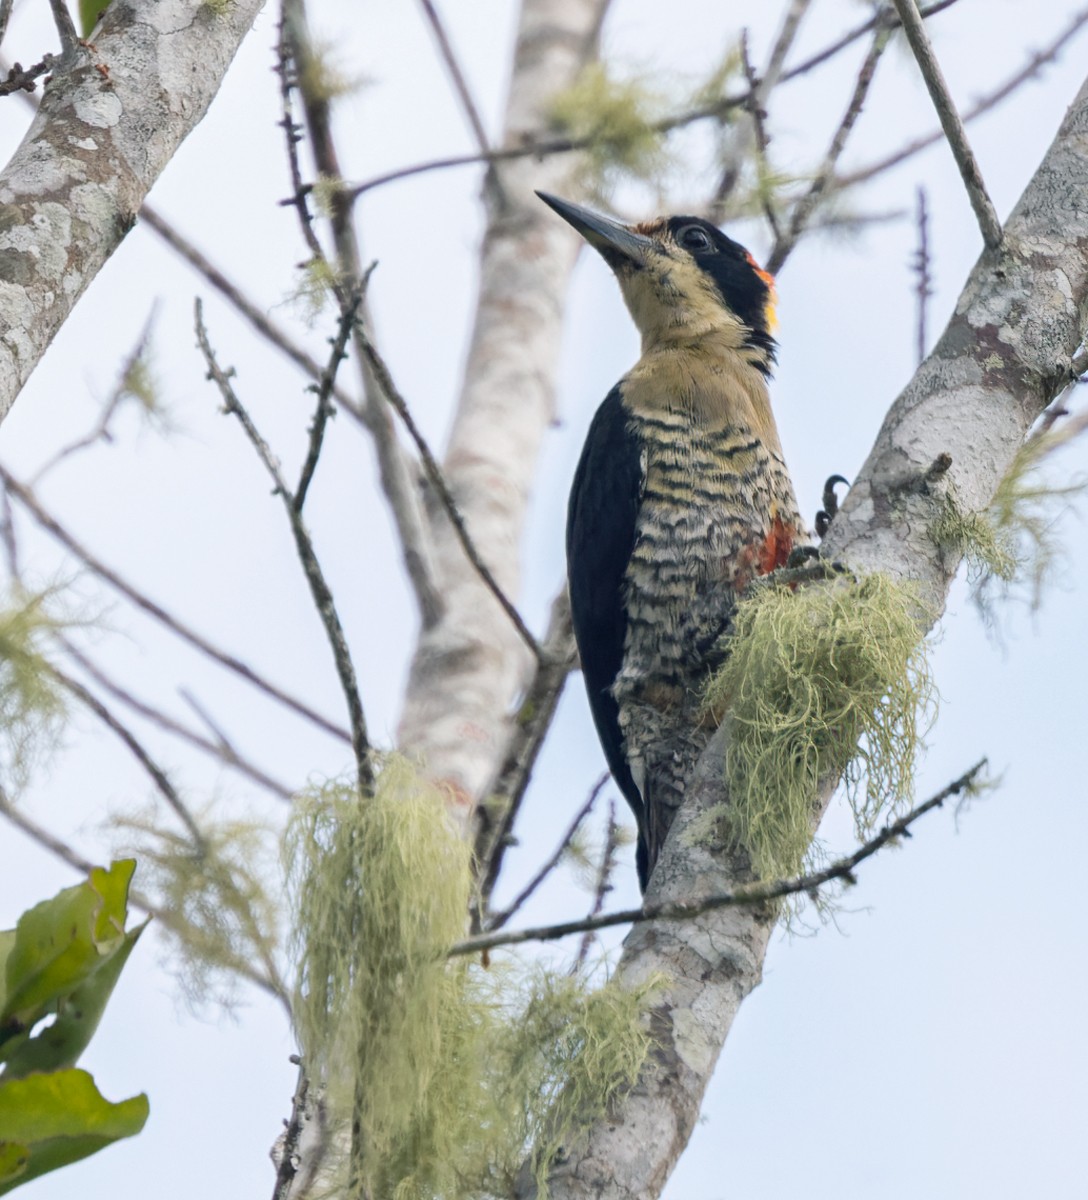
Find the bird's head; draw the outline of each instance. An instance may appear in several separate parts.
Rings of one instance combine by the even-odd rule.
[[[626,303],[642,336],[643,352],[697,344],[711,337],[724,348],[740,352],[754,366],[766,374],[775,356],[775,291],[773,277],[761,269],[746,249],[705,220],[692,216],[664,217],[630,226],[540,191],[536,194],[580,233],[605,259],[618,279]]]

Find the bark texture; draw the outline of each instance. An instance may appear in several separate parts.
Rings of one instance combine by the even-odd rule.
[[[961,509],[985,509],[1033,422],[1068,380],[1070,359],[1084,338],[1088,317],[1088,84],[1082,87],[1046,157],[1008,221],[1002,246],[981,255],[941,340],[892,407],[854,488],[825,543],[825,552],[860,572],[880,571],[916,582],[937,613],[959,562],[939,549],[928,532],[950,487]],[[550,1182],[551,1200],[648,1200],[659,1195],[691,1132],[706,1087],[740,1002],[758,982],[776,911],[722,909],[689,922],[658,922],[636,927],[626,939],[618,977],[633,984],[659,971],[668,981],[651,1016],[661,1043],[634,1091],[607,1119],[596,1123],[556,1169]],[[744,860],[726,861],[687,831],[708,806],[727,803],[722,770],[726,732],[723,727],[705,752],[653,878],[647,899],[656,901],[695,897],[732,888],[749,878]],[[936,478],[926,474],[939,455],[950,455],[951,467]],[[527,1177],[518,1192],[521,1200],[537,1194]],[[821,812],[835,786],[831,780],[818,799]]]
[[[488,193],[490,204],[482,251],[479,299],[463,385],[443,466],[448,483],[476,547],[508,596],[517,598],[520,542],[533,473],[544,435],[555,418],[555,386],[565,293],[579,248],[578,237],[534,197],[536,187],[569,195],[579,190],[568,158],[554,155],[539,162],[522,158],[502,165]],[[527,680],[532,655],[469,562],[438,504],[431,504],[436,568],[444,606],[437,620],[423,628],[413,659],[399,731],[400,748],[418,758],[432,777],[444,782],[465,821],[493,776],[509,729],[511,704]],[[502,146],[518,146],[547,132],[551,97],[571,85],[597,50],[597,34],[608,0],[525,0],[521,13]]]
[[[59,61],[24,140],[0,176],[0,420],[6,415],[19,391],[81,294],[133,224],[146,194],[181,143],[206,112],[239,45],[261,7],[260,0],[237,0],[215,5],[194,0],[112,0],[92,47],[80,45]]]

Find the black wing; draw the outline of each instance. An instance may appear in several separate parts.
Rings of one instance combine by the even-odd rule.
[[[627,624],[623,582],[633,549],[642,485],[641,446],[616,386],[594,415],[574,478],[569,505],[566,537],[569,585],[574,630],[592,714],[611,773],[638,820],[640,832],[639,861],[640,879],[644,873],[643,803],[625,758],[616,702],[610,690],[621,667]]]

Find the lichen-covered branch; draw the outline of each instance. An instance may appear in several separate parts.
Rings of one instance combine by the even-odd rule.
[[[201,4],[188,0],[114,0],[102,20],[93,47],[79,43],[57,64],[26,137],[0,176],[0,420],[7,414],[20,389],[87,286],[133,224],[145,196],[182,141],[206,112],[236,51],[261,6],[258,0],[236,0],[226,5]]]

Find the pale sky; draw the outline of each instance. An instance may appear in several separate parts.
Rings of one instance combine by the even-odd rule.
[[[864,867],[834,926],[774,941],[762,985],[743,1006],[704,1104],[703,1119],[664,1196],[672,1200],[805,1196],[807,1200],[1011,1200],[1084,1196],[1083,1141],[1088,1114],[1085,935],[1079,901],[1088,823],[1083,760],[1088,545],[1083,518],[1059,526],[1068,555],[1038,614],[1013,605],[1002,611],[1003,645],[987,635],[960,582],[932,642],[941,706],[918,784],[922,799],[987,754],[1003,785],[957,818],[948,810],[926,818],[911,841]],[[149,230],[137,227],[84,298],[0,430],[0,461],[24,478],[92,424],[156,297],[161,299],[155,362],[177,432],[165,439],[122,420],[117,442],[72,459],[42,485],[42,498],[94,551],[196,627],[337,716],[336,684],[277,502],[237,427],[223,418],[193,343],[192,296],[201,294],[219,358],[238,367],[238,389],[287,463],[300,462],[311,401],[298,374],[263,346]],[[270,1196],[273,1178],[267,1152],[291,1106],[293,1038],[274,1004],[246,991],[234,1018],[188,1012],[152,935],[133,954],[84,1064],[111,1100],[147,1090],[152,1114],[143,1134],[27,1187],[28,1200]],[[871,228],[857,240],[806,241],[779,276],[780,363],[771,393],[803,512],[813,515],[825,476],[857,472],[887,408],[914,368],[913,226],[909,220]],[[285,301],[303,253],[292,214],[276,204],[289,190],[272,68],[275,12],[270,5],[247,40],[214,106],[155,188],[151,202],[322,356],[331,324],[306,333]],[[441,445],[460,376],[481,223],[477,169],[416,177],[368,195],[357,210],[367,254],[381,261],[370,290],[382,349],[432,444]],[[354,647],[373,739],[391,741],[415,622],[364,437],[339,417],[308,508]],[[416,4],[382,0],[351,7],[311,0],[313,22],[367,86],[339,110],[340,148],[351,178],[473,148]],[[576,275],[561,377],[561,423],[546,446],[526,548],[522,609],[538,629],[561,576],[564,497],[592,410],[638,354],[633,330],[605,264],[587,254]],[[96,654],[137,689],[189,717],[176,689],[191,688],[248,752],[290,783],[343,770],[346,754],[183,650],[87,580],[77,584],[85,609],[116,632],[97,638]],[[746,21],[757,63],[765,56],[780,4],[615,0],[605,46],[621,63],[690,78],[707,69]],[[26,809],[96,859],[108,856],[104,814],[145,805],[150,789],[124,752],[78,715],[59,758],[25,796]],[[964,105],[1004,80],[1068,21],[1074,0],[962,0],[931,27],[954,96]],[[1041,78],[970,129],[998,214],[1007,215],[1053,135],[1088,61],[1083,34]],[[940,145],[894,170],[852,201],[863,212],[912,208],[917,185],[928,188],[933,252],[932,345],[982,244],[948,150]],[[540,765],[506,884],[548,851],[603,767],[578,677],[572,679]],[[836,67],[775,93],[769,119],[776,164],[801,173],[818,161],[847,100],[863,42]],[[493,132],[501,109],[515,8],[508,0],[438,4]],[[890,52],[844,164],[859,165],[935,125],[928,97],[905,50]],[[8,826],[0,824],[0,926],[76,877]],[[194,798],[242,809],[253,803],[242,786],[147,733]],[[865,5],[821,0],[803,31],[793,62],[864,18]],[[4,53],[26,64],[52,45],[44,15],[24,4],[13,20]],[[588,899],[564,873],[524,914],[528,922],[580,913]],[[40,579],[72,578],[73,570],[27,528],[23,556]],[[0,102],[0,146],[6,159],[26,128],[26,108],[12,96]],[[851,846],[849,814],[835,807],[821,832],[834,851]],[[1063,482],[1086,466],[1088,441],[1053,461],[1052,478]],[[638,899],[631,852],[608,902],[620,908]],[[728,228],[759,257],[769,246],[763,229],[749,223]],[[633,188],[620,199],[643,217],[651,196]],[[670,205],[685,198],[681,171],[670,182]]]

